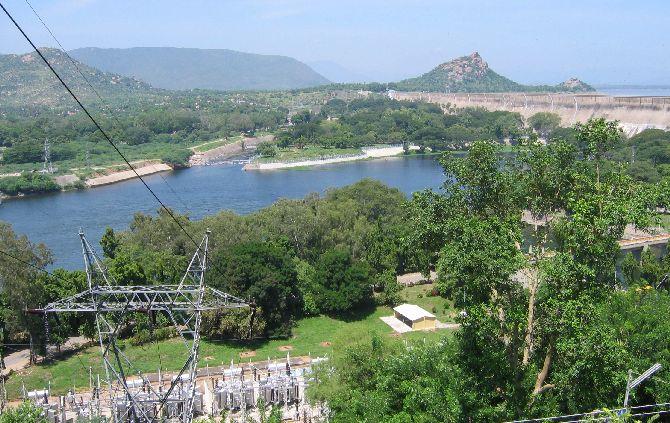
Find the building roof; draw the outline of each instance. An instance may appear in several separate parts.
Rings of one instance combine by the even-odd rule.
[[[402,304],[395,307],[394,311],[402,315],[408,319],[412,321],[416,321],[425,318],[434,318],[435,316],[422,308],[416,305],[412,304]]]

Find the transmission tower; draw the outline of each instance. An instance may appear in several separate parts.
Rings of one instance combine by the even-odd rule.
[[[113,421],[140,423],[165,421],[169,408],[171,421],[190,422],[193,417],[200,335],[201,315],[203,311],[225,308],[239,308],[249,306],[242,300],[205,285],[204,280],[207,266],[208,230],[190,261],[186,272],[178,285],[128,286],[117,285],[81,230],[80,235],[87,278],[88,289],[78,294],[49,304],[43,308],[30,311],[43,314],[70,312],[94,313],[99,343],[108,386],[109,401]],[[153,385],[147,376],[134,365],[117,343],[120,332],[127,327],[130,315],[137,312],[149,314],[165,314],[182,340],[187,354],[185,362],[168,387]],[[128,384],[128,375],[139,376],[143,389],[138,389],[135,383]]]
[[[51,160],[50,146],[48,138],[45,138],[44,147],[44,154],[43,152],[44,160],[42,173],[48,173],[50,174],[54,172],[53,166]]]

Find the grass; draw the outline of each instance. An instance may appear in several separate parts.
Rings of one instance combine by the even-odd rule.
[[[379,317],[393,314],[389,307],[377,307],[366,314],[349,319],[339,319],[323,316],[305,318],[298,321],[290,338],[252,341],[221,341],[205,340],[201,341],[199,367],[227,365],[232,361],[237,362],[260,361],[286,357],[286,352],[279,351],[279,347],[289,345],[293,348],[289,353],[293,356],[307,355],[318,356],[330,355],[345,350],[347,346],[369,339],[372,333],[382,334],[399,342],[403,339],[438,339],[449,333],[445,331],[435,332],[412,332],[397,336]],[[44,389],[50,381],[53,394],[63,394],[73,387],[80,389],[88,387],[88,370],[90,366],[94,374],[104,375],[98,347],[93,346],[76,352],[60,360],[31,367],[13,375],[7,381],[6,388],[10,398],[19,398],[23,383],[27,390]],[[124,352],[141,371],[155,373],[159,366],[165,371],[176,372],[183,364],[186,356],[184,344],[177,338],[137,347],[127,346]],[[451,304],[446,300],[438,297],[418,296],[426,286],[408,288],[403,291],[408,301],[412,301],[430,310],[434,304],[440,311]],[[240,353],[245,351],[256,351],[256,356],[250,359],[240,359]],[[446,315],[440,312],[437,319],[444,320]],[[326,346],[325,341],[331,344]]]
[[[264,157],[259,159],[259,163],[290,162],[327,158],[338,156],[352,156],[362,154],[362,150],[357,148],[347,148],[343,149],[333,148],[326,148],[318,146],[307,146],[301,149],[291,148],[279,149],[278,154],[273,157]]]
[[[438,295],[434,297],[430,295],[434,288],[434,284],[424,284],[404,288],[401,292],[401,301],[408,303],[415,304],[434,314],[439,321],[448,322],[453,321],[457,313],[453,307],[453,302]]]

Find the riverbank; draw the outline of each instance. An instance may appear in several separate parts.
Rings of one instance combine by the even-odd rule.
[[[383,147],[362,149],[360,154],[346,156],[330,157],[324,157],[316,159],[300,160],[287,162],[251,163],[244,166],[243,170],[273,170],[316,166],[328,164],[349,162],[353,161],[391,157],[403,154],[404,150],[402,146],[394,146],[390,147]],[[411,146],[411,150],[418,149],[418,147]]]
[[[86,187],[94,187],[106,185],[124,181],[136,178],[138,173],[141,177],[151,174],[173,170],[173,168],[166,164],[158,162],[154,162],[140,167],[135,167],[135,171],[131,170],[124,170],[97,177],[87,179],[85,183]]]

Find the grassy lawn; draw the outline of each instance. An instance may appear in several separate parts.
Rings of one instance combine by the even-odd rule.
[[[277,155],[273,157],[268,157],[260,158],[259,162],[263,163],[280,162],[294,162],[299,161],[334,157],[337,156],[349,156],[358,155],[363,152],[357,148],[348,148],[344,149],[332,148],[325,148],[317,146],[307,146],[301,149],[291,148],[280,149]]]
[[[294,328],[292,337],[287,339],[263,340],[249,342],[211,341],[201,341],[199,366],[203,367],[207,365],[212,366],[229,365],[230,361],[239,362],[257,361],[285,357],[286,353],[278,349],[283,346],[292,346],[291,355],[296,356],[302,355],[323,356],[343,351],[348,345],[369,339],[373,332],[387,336],[391,339],[436,339],[448,335],[449,331],[408,333],[397,337],[379,317],[393,314],[389,307],[378,307],[369,313],[351,320],[342,320],[324,316],[306,318],[299,321]],[[50,380],[53,394],[63,394],[75,385],[78,389],[88,387],[88,368],[92,366],[94,375],[98,373],[103,377],[99,349],[95,347],[90,347],[64,359],[47,364],[35,366],[13,375],[7,381],[7,391],[10,398],[19,398],[22,384],[29,390],[45,388]],[[140,371],[155,373],[159,366],[165,371],[175,372],[182,366],[186,355],[183,343],[178,338],[137,347],[127,346],[124,352],[138,367]],[[417,297],[421,292],[417,288],[424,289],[428,286],[407,288],[406,292],[408,299],[426,307],[429,311],[433,304],[439,309],[438,319],[445,320],[441,311],[448,302],[438,297]],[[252,358],[240,359],[240,353],[245,351],[256,351],[256,356]]]
[[[453,307],[453,302],[440,296],[432,296],[430,295],[433,290],[433,284],[426,284],[403,288],[401,292],[402,302],[415,304],[434,314],[439,321],[444,322],[452,322],[458,313]]]

